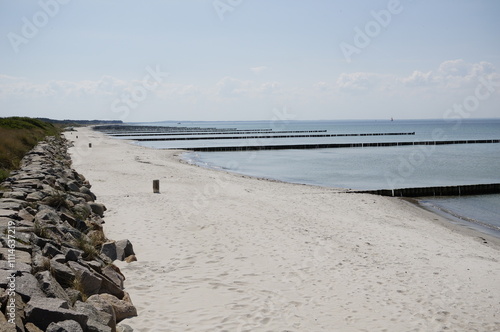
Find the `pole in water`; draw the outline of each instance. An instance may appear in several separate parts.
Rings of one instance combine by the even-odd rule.
[[[159,180],[153,180],[153,193],[160,193],[160,188],[159,190],[160,183],[159,185]]]

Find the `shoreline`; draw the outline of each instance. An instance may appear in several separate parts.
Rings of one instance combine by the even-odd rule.
[[[139,261],[119,266],[127,277],[125,285],[139,311],[139,316],[129,320],[129,325],[142,331],[256,330],[322,331],[393,330],[420,331],[450,329],[493,331],[500,328],[496,310],[500,288],[500,270],[498,262],[498,242],[483,243],[476,234],[453,227],[441,217],[399,199],[362,194],[351,194],[322,187],[264,180],[188,164],[179,160],[180,151],[155,150],[104,137],[84,127],[77,132],[80,136],[73,151],[75,167],[93,183],[93,189],[107,207],[105,231],[112,238],[128,237],[133,243]],[[161,194],[152,194],[151,181],[159,177]],[[90,141],[93,145],[91,150],[86,146]]]
[[[440,220],[439,223],[446,227],[450,227],[458,232],[462,232],[463,236],[482,237],[487,237],[489,242],[494,243],[500,250],[500,233],[494,233],[496,231],[487,226],[488,224],[483,225],[481,221],[476,221],[464,216],[456,215],[450,211],[444,210],[437,206],[427,206],[422,202],[428,196],[418,197],[414,197],[383,195],[374,194],[378,191],[389,191],[387,190],[356,190],[345,188],[325,186],[298,182],[289,182],[277,179],[250,175],[234,171],[230,171],[218,166],[201,165],[194,161],[190,161],[183,156],[194,152],[189,150],[175,150],[182,152],[177,157],[180,162],[188,165],[210,170],[224,172],[238,176],[253,178],[266,181],[299,185],[315,187],[327,189],[331,189],[335,191],[353,194],[360,193],[391,197],[404,201],[409,202],[422,210],[431,212],[433,215],[445,220]]]

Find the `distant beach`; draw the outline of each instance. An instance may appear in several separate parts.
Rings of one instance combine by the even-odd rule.
[[[129,238],[133,244],[139,261],[119,266],[127,277],[125,285],[140,315],[126,322],[139,331],[362,331],[418,331],[457,330],[495,331],[500,329],[498,314],[498,295],[500,291],[500,267],[498,262],[499,240],[464,228],[451,225],[445,219],[399,199],[361,194],[348,194],[336,189],[271,181],[189,165],[179,160],[180,151],[156,150],[137,146],[93,132],[88,128],[79,128],[77,136],[66,136],[76,142],[71,151],[75,169],[86,176],[93,185],[92,189],[108,209],[105,215],[105,232],[113,239]],[[160,194],[153,194],[151,182],[160,179]]]

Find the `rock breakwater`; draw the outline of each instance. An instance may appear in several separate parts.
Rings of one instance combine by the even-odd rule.
[[[120,321],[138,315],[129,296],[123,289],[124,276],[112,261],[116,259],[131,261],[135,260],[132,244],[127,240],[114,241],[107,239],[103,231],[105,206],[97,201],[86,178],[71,168],[71,159],[67,151],[69,142],[59,137],[49,137],[25,155],[19,170],[15,171],[0,186],[0,297],[0,331],[34,332],[39,331],[98,332],[133,331]]]

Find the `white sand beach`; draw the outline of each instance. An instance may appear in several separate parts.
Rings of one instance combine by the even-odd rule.
[[[127,279],[125,286],[138,310],[139,317],[123,321],[139,332],[188,331],[487,331],[500,331],[500,270],[498,241],[449,223],[440,217],[402,200],[362,194],[350,194],[339,190],[258,179],[198,167],[179,161],[179,151],[156,150],[135,146],[126,141],[108,138],[85,127],[65,136],[76,143],[71,152],[75,169],[88,179],[99,201],[107,206],[105,232],[113,240],[130,239],[139,261],[131,263],[117,262]],[[160,194],[153,194],[151,182],[160,179]]]

